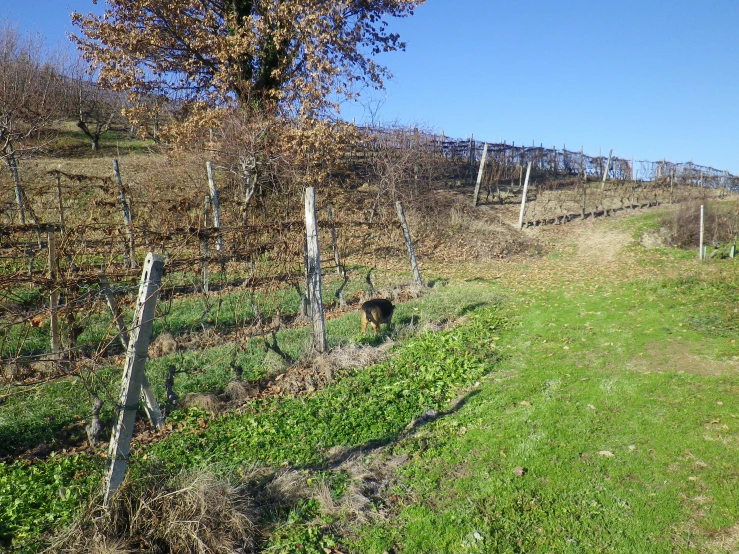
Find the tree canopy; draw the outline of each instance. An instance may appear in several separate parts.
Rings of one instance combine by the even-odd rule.
[[[101,85],[141,97],[161,96],[187,104],[214,106],[250,100],[265,101],[299,114],[314,114],[332,107],[332,99],[352,97],[362,86],[381,88],[389,74],[386,68],[375,63],[372,58],[376,53],[403,50],[405,46],[398,34],[388,31],[387,17],[407,17],[425,0],[107,0],[108,7],[103,15],[72,13],[72,21],[81,33],[71,37],[87,60],[98,68]]]

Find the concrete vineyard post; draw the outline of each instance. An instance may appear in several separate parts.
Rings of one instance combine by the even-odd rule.
[[[326,352],[326,340],[324,318],[322,303],[320,256],[316,215],[316,196],[314,187],[307,187],[305,195],[305,216],[307,251],[306,261],[307,291],[311,306],[311,317],[313,328],[313,347],[319,352]]]
[[[56,184],[57,196],[59,215],[60,225],[60,229],[62,240],[64,239],[65,227],[65,221],[63,207],[63,200],[61,188],[61,172],[57,169],[56,176]]]
[[[333,215],[332,206],[328,204],[327,209],[328,221],[329,221],[333,252],[334,260],[336,267],[337,274],[340,278],[343,272],[342,271],[337,244],[337,236],[335,228],[333,221]]]
[[[482,179],[487,155],[488,145],[485,141],[482,155],[475,187],[473,199],[473,207],[477,206]]]
[[[51,286],[50,299],[50,318],[51,346],[52,358],[58,361],[60,354],[60,337],[59,332],[58,309],[59,294],[56,285],[57,269],[56,242],[55,231],[53,227],[47,228],[48,256],[49,269],[48,274]]]
[[[210,197],[206,195],[204,199],[203,216],[204,225],[199,233],[200,237],[201,263],[201,277],[203,293],[207,295],[209,292],[209,271],[208,264],[209,260],[208,243],[209,235],[208,222],[210,203]]]
[[[98,272],[98,278],[100,287],[118,330],[120,340],[124,349],[127,349],[130,339],[128,331],[123,322],[122,314],[116,297],[111,289],[107,278],[103,272]],[[163,423],[164,419],[152,389],[145,374],[142,377],[142,397],[148,417],[152,426],[156,429],[160,428]]]
[[[126,230],[127,240],[124,249],[124,266],[132,269],[136,267],[134,252],[134,244],[132,222],[129,203],[126,198],[124,189],[120,173],[118,160],[114,158],[113,163],[114,176],[118,192],[118,198]]]
[[[143,269],[138,297],[130,335],[117,409],[117,414],[110,442],[105,480],[105,493],[104,500],[107,505],[112,493],[118,488],[125,476],[131,441],[142,383],[158,293],[163,271],[164,257],[149,252],[146,258]]]
[[[218,196],[213,177],[212,165],[210,161],[206,161],[206,166],[210,197],[212,207],[213,221],[213,225],[216,235],[216,246],[219,256],[222,254],[223,246],[223,241],[220,229],[220,216]]]
[[[518,226],[519,230],[523,228],[523,221],[526,203],[527,193],[530,175],[531,167],[531,161],[529,161],[527,168],[526,176],[525,181],[523,187],[522,199],[519,217]]]
[[[16,203],[18,208],[20,225],[25,225],[26,223],[24,207],[24,200],[25,202],[24,194],[20,182],[16,157],[12,142],[8,142],[8,151],[6,159],[13,178]]]
[[[602,184],[601,189],[604,189],[606,180],[607,180],[610,168],[612,158],[612,154],[613,150],[611,149],[609,153],[608,159],[603,173],[602,180]]]
[[[421,278],[420,273],[414,252],[412,241],[402,204],[400,201],[396,201],[396,207],[397,213],[401,224],[408,252],[409,259],[411,266],[415,282],[420,286],[423,286],[423,282]]]
[[[702,204],[700,207],[700,219],[699,242],[699,260],[702,261],[704,260],[704,248],[703,244],[704,240],[704,207]]]

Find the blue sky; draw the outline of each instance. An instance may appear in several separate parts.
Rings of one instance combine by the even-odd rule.
[[[561,1],[502,2],[487,0],[429,0],[410,18],[390,22],[408,44],[407,52],[381,55],[379,59],[395,76],[384,91],[367,94],[361,104],[343,106],[342,113],[349,119],[418,124],[460,139],[472,134],[478,139],[562,147],[594,154],[612,149],[617,157],[694,162],[739,173],[739,0]],[[70,29],[69,11],[102,10],[89,0],[0,0],[0,18],[8,18],[22,29],[41,33],[49,45],[61,45]]]

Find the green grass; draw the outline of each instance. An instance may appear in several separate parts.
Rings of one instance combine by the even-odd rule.
[[[729,337],[735,325],[736,282],[713,278],[604,286],[577,291],[528,291],[510,314],[515,332],[505,333],[499,347],[509,352],[496,372],[462,410],[434,423],[415,437],[395,446],[414,460],[402,469],[398,489],[399,507],[390,522],[363,528],[349,550],[361,552],[656,552],[695,551],[706,547],[705,540],[736,524],[738,516],[739,474],[736,470],[739,408],[739,383],[730,361],[737,348]],[[674,363],[676,355],[695,355],[715,362],[725,370],[705,373],[700,364]],[[667,350],[666,363],[660,363],[654,349]],[[710,326],[695,323],[718,312]],[[513,472],[518,467],[525,469],[520,477]]]
[[[202,414],[196,410],[173,413],[168,420],[181,431],[141,453],[131,466],[134,473],[165,465],[172,471],[207,464],[276,464],[286,461],[301,465],[321,465],[327,449],[337,445],[356,446],[372,441],[390,442],[409,420],[430,408],[440,408],[463,386],[483,373],[494,359],[466,347],[467,339],[454,336],[455,330],[437,334],[425,333],[417,337],[407,331],[409,323],[443,322],[484,309],[493,310],[497,297],[486,283],[464,289],[443,289],[397,307],[394,327],[384,333],[404,340],[392,360],[356,373],[338,376],[333,385],[308,397],[284,398],[252,402],[243,416],[221,416],[205,430],[201,429]],[[26,538],[68,520],[70,507],[55,502],[56,485],[68,487],[72,481],[50,479],[50,474],[58,473],[57,458],[33,464],[33,473],[42,476],[31,501],[17,504],[14,499],[27,494],[15,486],[19,475],[25,475],[26,463],[0,464],[0,483],[4,478],[13,493],[0,498],[0,516],[13,517],[4,535],[24,544]],[[77,412],[86,410],[85,398],[78,398],[82,390],[69,380],[44,389],[46,395],[3,405],[3,431],[9,440],[28,441],[29,432],[47,440],[58,434],[60,428],[50,425],[68,416],[74,422],[80,417]],[[217,391],[232,378],[228,368],[231,348],[221,347],[150,361],[147,371],[159,397],[163,396],[162,382],[167,364],[174,361],[189,372],[178,377],[176,392]],[[327,321],[327,333],[333,345],[350,341],[375,341],[358,335],[358,313]],[[298,356],[307,345],[309,329],[283,330],[278,336],[282,348]],[[241,360],[247,367],[244,379],[255,379],[264,376],[264,351],[251,345]],[[102,475],[102,462],[89,460],[89,471],[94,477],[79,489],[83,496]],[[32,517],[39,506],[45,506],[48,524],[42,525]],[[116,391],[115,369],[110,369],[108,385],[110,396]],[[427,371],[417,373],[419,364],[429,363]],[[38,407],[24,412],[35,399]],[[335,409],[337,403],[345,407],[341,412]],[[470,332],[481,333],[474,326]]]
[[[736,373],[739,277],[732,259],[701,266],[670,249],[654,251],[631,245],[619,254],[637,269],[629,281],[595,269],[579,282],[561,273],[577,250],[564,246],[560,255],[515,268],[528,279],[451,281],[419,299],[398,305],[393,326],[383,333],[398,340],[390,359],[368,368],[338,372],[334,382],[312,394],[251,401],[240,410],[211,418],[196,410],[174,412],[168,420],[176,429],[168,438],[136,450],[131,463],[132,476],[202,467],[247,473],[250,467],[289,467],[305,473],[308,482],[328,482],[337,501],[345,492],[345,475],[328,464],[334,451],[406,458],[382,499],[373,499],[366,523],[359,525],[341,513],[326,514],[314,498],[304,498],[289,507],[263,514],[259,524],[270,530],[262,551],[320,553],[335,546],[342,552],[383,553],[518,552],[731,552],[739,513],[739,474],[736,463],[739,438],[739,377]],[[66,524],[102,474],[102,460],[80,456],[78,479],[63,465],[69,457],[59,456],[30,466],[22,462],[0,465],[0,488],[0,536],[28,548],[41,531]],[[160,395],[165,367],[171,362],[188,371],[177,380],[178,391],[217,390],[229,380],[229,345],[153,360],[147,369]],[[357,313],[326,321],[330,346],[376,340],[358,336]],[[247,379],[257,379],[276,369],[257,345],[252,344],[237,356]],[[279,332],[280,347],[297,358],[309,342],[308,327]],[[185,306],[173,305],[162,328],[193,319]],[[458,319],[458,325],[448,330],[416,333],[424,323]],[[408,432],[405,425],[431,408],[441,416]],[[556,271],[536,273],[536,264],[555,264]],[[636,226],[649,224],[650,216],[629,220]],[[59,488],[76,496],[64,502]]]

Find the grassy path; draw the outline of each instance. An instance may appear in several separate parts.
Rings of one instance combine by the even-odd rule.
[[[503,360],[462,409],[432,424],[397,448],[413,458],[401,471],[398,506],[389,523],[364,527],[351,551],[366,552],[734,552],[739,545],[739,466],[737,462],[739,369],[735,342],[737,293],[735,266],[717,264],[703,270],[680,252],[648,252],[631,244],[630,222],[616,221],[599,230],[584,224],[547,259],[523,268],[504,268],[495,286],[507,300],[506,314],[514,324],[496,343]]]

